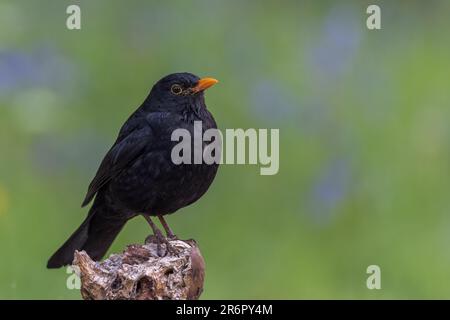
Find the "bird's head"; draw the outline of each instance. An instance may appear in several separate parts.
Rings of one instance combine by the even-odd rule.
[[[170,108],[180,106],[184,106],[188,104],[198,104],[204,101],[204,91],[218,82],[218,80],[211,78],[202,78],[190,73],[173,73],[162,78],[154,85],[146,101],[148,103],[154,108],[158,109],[163,108]]]

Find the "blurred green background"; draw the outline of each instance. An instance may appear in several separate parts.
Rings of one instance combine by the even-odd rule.
[[[47,257],[77,228],[88,210],[79,208],[88,184],[104,154],[115,140],[119,127],[143,100],[155,81],[169,73],[183,71],[218,78],[221,83],[206,93],[207,103],[222,128],[280,128],[280,172],[274,176],[260,176],[258,166],[223,165],[208,193],[199,201],[167,219],[180,238],[196,238],[208,265],[203,299],[280,298],[450,298],[450,125],[450,82],[449,1],[243,1],[0,1],[0,9],[0,298],[80,299],[79,291],[66,289],[67,270],[46,270]],[[109,252],[119,252],[129,243],[142,242],[150,230],[142,217],[130,221]],[[382,31],[369,31],[366,27],[366,6],[376,3],[382,7]],[[81,6],[82,30],[66,30],[66,7],[73,3]],[[366,268],[373,263],[381,267],[382,290],[366,289]]]

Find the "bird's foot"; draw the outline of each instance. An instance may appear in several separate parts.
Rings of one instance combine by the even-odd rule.
[[[169,236],[168,234],[167,239],[172,240],[181,240],[178,238],[179,237],[173,234],[170,235]]]
[[[145,243],[156,243],[157,247],[157,253],[159,257],[163,257],[167,255],[167,254],[178,255],[178,251],[176,250],[174,246],[171,245],[169,240],[177,240],[179,239],[175,237],[177,236],[167,237],[169,238],[164,237],[162,233],[158,230],[154,235],[151,235],[146,238]]]
[[[178,251],[171,243],[170,245],[169,239],[165,238],[164,239],[166,247],[166,254],[168,253],[172,255],[173,256],[178,256]],[[176,239],[172,239],[170,240],[174,240]]]

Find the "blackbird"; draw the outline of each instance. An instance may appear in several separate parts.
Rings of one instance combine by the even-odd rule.
[[[171,140],[172,131],[179,128],[187,129],[193,137],[194,121],[201,121],[203,131],[218,127],[212,115],[207,109],[204,97],[204,90],[217,83],[215,78],[200,78],[190,73],[175,73],[164,77],[155,84],[145,100],[123,125],[114,144],[103,159],[94,178],[90,184],[82,208],[94,200],[86,218],[79,227],[48,261],[47,268],[58,268],[72,263],[75,250],[85,250],[93,260],[100,260],[128,220],[138,215],[143,215],[151,226],[155,238],[159,244],[169,243],[152,221],[151,216],[158,217],[168,237],[175,237],[163,216],[174,212],[198,200],[208,189],[215,177],[219,164],[193,164],[174,164],[171,158],[172,148],[179,142]]]

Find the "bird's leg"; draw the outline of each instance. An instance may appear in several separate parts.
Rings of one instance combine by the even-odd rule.
[[[158,215],[158,217],[161,223],[164,228],[168,238],[171,239],[177,239],[177,238],[167,223],[162,215]]]
[[[170,252],[171,253],[176,254],[176,250],[172,247],[168,240],[163,235],[161,231],[159,230],[151,219],[149,215],[144,214],[143,216],[147,221],[152,229],[153,232],[156,239],[157,249],[158,256],[162,257],[166,255]],[[166,252],[167,253],[163,254],[161,245],[163,242],[166,246]],[[146,241],[147,243],[147,238]]]
[[[160,230],[159,230],[149,216],[145,214],[143,214],[144,217],[152,229],[156,242],[157,246],[157,252],[158,256],[165,256],[162,254],[162,250],[161,245],[164,241],[164,237]],[[145,242],[147,242],[147,241],[150,236],[148,236]]]
[[[144,214],[143,215],[144,217],[152,229],[153,232],[156,237],[161,236],[162,236],[162,234],[161,232],[156,226],[148,215]]]

